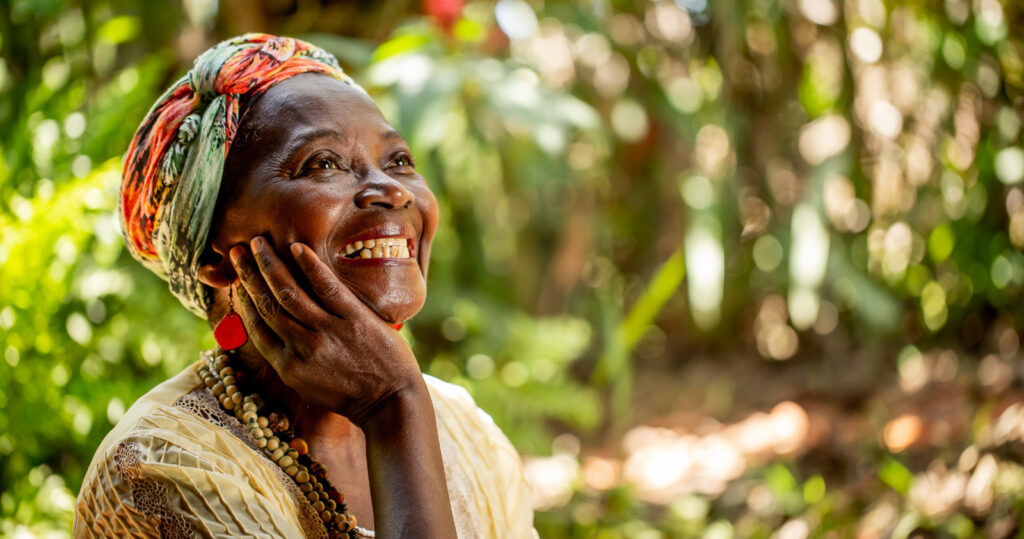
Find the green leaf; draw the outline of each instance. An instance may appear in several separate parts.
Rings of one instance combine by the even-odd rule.
[[[878,472],[878,476],[881,481],[902,495],[906,495],[914,479],[913,475],[904,465],[894,458],[888,456],[881,464]]]

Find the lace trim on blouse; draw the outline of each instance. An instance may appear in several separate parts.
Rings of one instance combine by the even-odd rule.
[[[140,462],[141,448],[136,442],[120,442],[117,447],[113,458],[115,468],[129,489],[131,501],[135,509],[143,513],[159,529],[161,537],[174,538],[195,538],[199,536],[186,517],[168,508],[169,501],[166,487],[153,479],[143,477]]]

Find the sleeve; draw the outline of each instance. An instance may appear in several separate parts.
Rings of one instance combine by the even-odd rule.
[[[491,417],[478,407],[466,389],[426,376],[434,406],[449,492],[459,538],[536,538],[537,534],[533,527],[533,513],[529,489],[518,453]]]
[[[75,510],[74,537],[233,537],[240,536],[281,537],[304,537],[288,501],[278,494],[279,489],[261,487],[250,473],[220,467],[219,456],[209,459],[159,437],[137,436],[117,443],[105,458],[94,464],[83,485]]]

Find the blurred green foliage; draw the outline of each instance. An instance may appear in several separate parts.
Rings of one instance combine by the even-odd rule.
[[[404,330],[426,372],[467,387],[524,454],[538,497],[537,525],[543,537],[1009,536],[1021,530],[1024,444],[1020,338],[1024,278],[1024,151],[1020,142],[1024,100],[1024,9],[1012,0],[664,0],[339,3],[215,0],[168,2],[7,0],[0,5],[0,390],[0,534],[66,535],[75,493],[96,445],[134,399],[190,362],[213,342],[204,323],[194,318],[123,249],[113,214],[122,152],[149,105],[205,48],[226,37],[254,29],[304,37],[335,53],[407,138],[441,205],[443,221],[434,243],[427,307]]]

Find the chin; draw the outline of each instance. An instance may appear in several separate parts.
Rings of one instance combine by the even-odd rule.
[[[417,314],[425,303],[426,291],[424,283],[421,281],[412,286],[396,287],[388,287],[384,293],[368,295],[364,300],[367,305],[382,319],[390,324],[397,324],[405,322]]]

